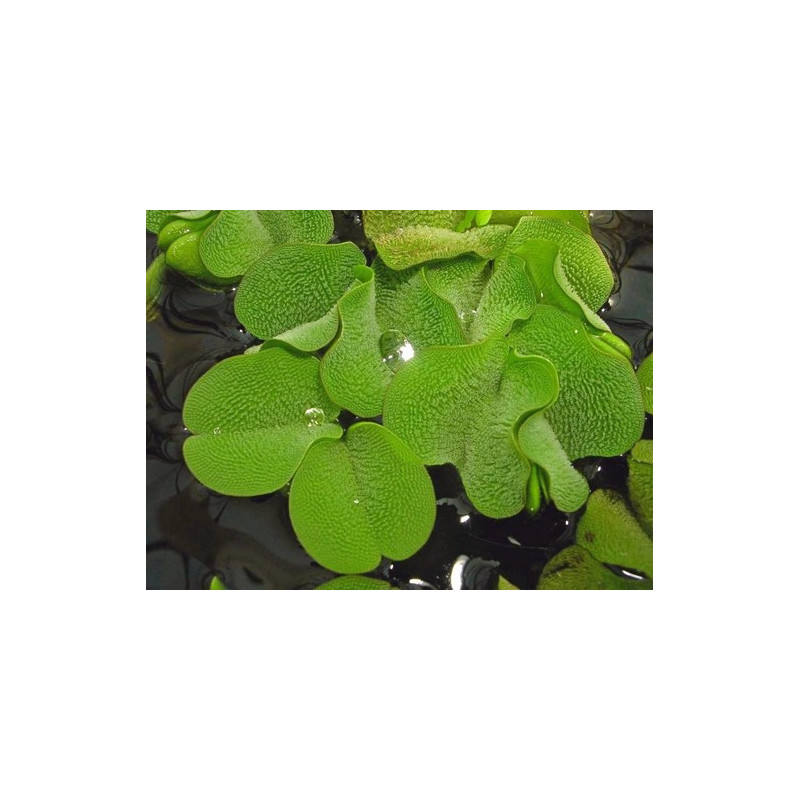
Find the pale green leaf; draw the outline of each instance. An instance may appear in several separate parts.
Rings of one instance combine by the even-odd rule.
[[[504,210],[498,211],[496,210],[492,212],[492,221],[499,224],[516,225],[519,220],[525,216],[534,216],[552,219],[556,219],[571,224],[572,226],[585,233],[590,233],[590,228],[587,211],[516,211]]]
[[[253,354],[236,356],[221,361],[199,379],[189,392],[183,409],[184,423],[193,435],[184,443],[184,455],[187,464],[197,479],[215,491],[235,496],[254,496],[279,490],[290,480],[310,445],[319,438],[339,438],[343,431],[335,421],[340,409],[328,399],[319,379],[319,362],[314,356],[297,354],[278,345]]]
[[[321,565],[336,572],[351,573],[367,572],[378,566],[382,556],[395,560],[406,560],[425,544],[433,527],[436,511],[435,495],[430,478],[421,461],[403,441],[380,425],[363,421],[350,426],[343,441],[319,441],[310,448],[292,483],[289,498],[289,510],[294,529],[305,550]]]
[[[502,250],[511,231],[510,226],[496,225],[489,225],[460,232],[428,226],[415,225],[398,229],[373,240],[378,251],[385,264],[393,269],[400,270],[438,260],[451,258],[465,253],[474,254],[487,259],[494,258]]]
[[[520,451],[515,440],[515,427],[523,418],[552,404],[558,394],[558,380],[552,364],[544,358],[519,356],[510,352],[504,337],[497,335],[477,344],[453,347],[434,347],[424,350],[400,368],[389,387],[384,406],[384,424],[407,442],[427,465],[451,463],[457,466],[470,502],[485,516],[500,518],[514,515],[524,507],[530,463]]]
[[[463,255],[428,265],[423,268],[428,285],[439,296],[450,303],[455,309],[465,335],[468,341],[472,341],[471,334],[473,325],[476,319],[478,306],[492,274],[492,269],[486,260],[467,255]]]
[[[578,524],[577,533],[577,544],[585,548],[598,561],[634,570],[651,578],[653,574],[653,542],[641,528],[621,495],[609,490],[598,490],[591,494],[585,511]]]
[[[596,347],[596,340],[579,320],[553,306],[537,305],[529,320],[516,326],[509,336],[509,344],[521,352],[545,357],[552,361],[558,373],[560,392],[555,404],[545,413],[569,460],[591,455],[606,456],[620,455],[628,451],[641,435],[644,423],[644,409],[638,384],[631,363],[620,354],[610,349]]]
[[[377,210],[364,212],[364,228],[367,236],[374,241],[388,234],[392,234],[407,227],[414,226],[426,226],[454,230],[464,215],[464,211],[408,210]]]
[[[313,244],[285,245],[275,248],[265,255],[247,271],[238,289],[235,301],[235,313],[247,330],[262,339],[269,339],[307,324],[327,317],[325,332],[330,332],[332,327],[330,314],[339,299],[359,276],[363,276],[365,260],[363,253],[351,242],[333,245]]]

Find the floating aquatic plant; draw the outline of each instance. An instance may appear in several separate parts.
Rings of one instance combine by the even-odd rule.
[[[238,284],[234,310],[241,323],[264,344],[218,363],[197,381],[184,403],[184,422],[191,434],[184,446],[185,461],[199,481],[218,492],[238,496],[262,495],[289,486],[289,510],[293,528],[305,550],[320,564],[342,574],[370,572],[385,558],[403,561],[424,546],[434,525],[436,503],[427,465],[454,464],[473,507],[488,517],[504,518],[551,503],[564,512],[582,508],[589,494],[588,482],[572,463],[580,457],[626,454],[641,436],[644,420],[644,372],[634,373],[630,351],[597,314],[613,288],[613,275],[581,211],[365,211],[365,230],[377,253],[371,264],[353,243],[328,244],[334,227],[330,211],[148,211],[147,224],[164,251],[148,270],[148,317],[157,309],[157,288],[166,269],[175,269],[207,288]],[[615,583],[581,553],[605,569],[604,542],[617,542],[604,528],[597,545],[580,540],[581,554],[559,554],[590,581]],[[631,475],[637,504],[646,504],[646,454],[640,446]],[[652,577],[642,542],[620,565]],[[350,588],[373,579],[344,578],[324,588]],[[603,502],[594,494],[583,518],[593,520]]]

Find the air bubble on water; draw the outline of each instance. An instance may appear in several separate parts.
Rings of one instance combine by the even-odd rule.
[[[304,415],[308,427],[314,427],[322,425],[325,421],[325,414],[323,410],[317,407],[313,407],[305,410]]]
[[[414,354],[414,348],[402,332],[393,328],[384,332],[379,339],[379,347],[382,357],[383,362],[393,372],[397,370],[401,364],[413,358]]]
[[[221,429],[220,427],[216,427],[212,430],[215,435],[219,435],[221,433]]]

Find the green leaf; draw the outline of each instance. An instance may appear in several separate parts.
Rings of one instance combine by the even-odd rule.
[[[537,589],[544,590],[633,590],[652,589],[652,581],[631,579],[617,575],[609,570],[591,556],[582,546],[570,546],[561,551],[546,564],[537,584]]]
[[[631,504],[640,523],[652,539],[653,533],[653,440],[642,439],[634,445],[628,457],[628,478],[627,482]]]
[[[166,264],[165,255],[162,253],[157,256],[147,268],[146,275],[147,310],[146,315],[147,321],[151,321],[158,317],[157,304],[162,286],[163,277],[166,270]]]
[[[205,231],[200,242],[200,255],[204,264],[210,272],[220,277],[234,278],[244,274],[270,250],[274,247],[273,239],[263,225],[256,211],[249,210],[223,210]]]
[[[400,270],[434,261],[451,258],[466,253],[474,253],[483,258],[494,258],[502,250],[511,231],[510,226],[490,225],[480,228],[474,228],[461,232],[427,226],[416,225],[402,228],[375,239],[375,246],[386,265],[395,270]]]
[[[178,212],[170,210],[146,210],[146,226],[147,230],[153,233],[158,233],[165,220]]]
[[[383,427],[374,423],[364,422],[351,425],[342,441],[318,441],[309,450],[292,483],[289,498],[289,510],[294,529],[305,550],[321,565],[336,572],[351,573],[367,572],[378,566],[383,555],[393,560],[406,560],[424,545],[432,531],[436,512],[435,496],[431,480],[421,461],[404,442]]]
[[[262,339],[270,339],[291,330],[326,318],[322,324],[325,333],[335,334],[332,311],[337,302],[359,276],[366,277],[364,255],[353,243],[347,243],[333,245],[311,244],[284,245],[270,251],[251,267],[244,276],[237,292],[235,303],[235,315],[250,332]],[[317,330],[298,334],[300,340],[307,334],[318,339],[326,337]],[[329,339],[318,346],[325,346]]]
[[[184,442],[184,458],[196,478],[214,491],[235,496],[254,496],[279,490],[290,480],[311,444],[319,438],[337,439],[343,434],[340,425],[333,423],[340,411],[326,395],[319,379],[319,361],[312,356],[297,354],[277,345],[257,353],[231,357],[220,362],[200,378],[190,391],[184,405],[184,423],[193,435]]]
[[[200,245],[203,231],[197,231],[183,235],[174,240],[169,246],[166,252],[166,262],[169,267],[179,272],[201,286],[210,287],[217,287],[229,285],[230,281],[219,277],[207,271],[200,255]]]
[[[637,371],[637,378],[641,389],[644,402],[644,406],[647,413],[653,414],[653,353],[651,352],[642,362]]]
[[[381,334],[375,314],[375,284],[373,270],[364,268],[371,275],[370,279],[347,292],[338,303],[340,322],[340,335],[324,356],[320,371],[322,381],[329,395],[335,402],[360,417],[376,417],[381,413],[384,395],[392,376],[392,371],[382,358],[379,348]]]
[[[591,455],[610,456],[624,454],[640,438],[644,423],[644,412],[640,390],[631,363],[620,354],[610,348],[598,347],[596,337],[590,335],[583,324],[570,315],[552,306],[538,305],[529,320],[516,326],[508,338],[510,345],[521,352],[545,357],[552,361],[558,373],[560,390],[555,403],[545,414],[569,460]]]
[[[467,255],[463,255],[423,267],[426,280],[431,289],[443,299],[449,302],[455,309],[465,335],[468,341],[472,341],[471,334],[477,315],[477,311],[481,298],[492,275],[492,269],[486,260]]]
[[[209,587],[210,590],[224,590],[228,588],[224,584],[217,576],[213,576],[210,582]]]
[[[485,226],[491,220],[493,213],[491,210],[482,210],[480,211],[476,211],[475,220],[475,226],[480,227]]]
[[[332,212],[323,210],[262,210],[257,213],[262,224],[271,237],[274,246],[296,243],[319,244],[325,244],[331,239],[334,228],[334,222]]]
[[[583,506],[589,495],[589,487],[585,478],[573,467],[544,415],[536,414],[528,418],[520,427],[518,433],[518,442],[521,450],[530,461],[540,467],[546,476],[547,493],[559,510],[566,512],[576,511]]]
[[[321,369],[322,380],[330,396],[340,405],[358,416],[368,418],[380,415],[386,390],[396,369],[417,350],[437,344],[461,344],[464,340],[454,308],[430,289],[420,269],[399,273],[390,270],[377,258],[373,270],[365,269],[373,278],[350,290],[338,303],[341,324],[339,337],[323,358]]]
[[[498,590],[518,590],[519,588],[511,583],[500,574],[498,581]]]
[[[387,590],[392,588],[388,582],[382,580],[359,575],[344,575],[331,580],[316,587],[317,590]]]
[[[561,221],[536,217],[523,217],[509,237],[505,252],[513,253],[525,259],[537,292],[537,302],[558,307],[579,319],[585,317],[588,323],[599,330],[608,330],[608,325],[595,313],[607,300],[613,286],[613,274],[599,246],[592,237]]]
[[[560,220],[570,224],[577,229],[585,233],[590,233],[590,225],[588,219],[588,212],[584,211],[492,211],[492,218],[495,223],[514,225],[524,216],[535,216],[544,218]]]
[[[389,269],[378,256],[372,265],[375,272],[376,295],[375,300],[375,314],[381,333],[397,329],[416,351],[435,345],[454,345],[466,343],[455,308],[432,289],[427,279],[427,272],[420,268],[399,272]]]
[[[457,467],[470,500],[479,512],[487,516],[499,518],[515,515],[524,507],[530,463],[518,448],[515,437],[516,426],[523,418],[552,404],[558,394],[558,380],[552,364],[544,358],[519,356],[510,352],[504,337],[497,335],[477,344],[452,347],[434,347],[424,350],[400,368],[389,387],[384,406],[384,424],[410,445],[427,465],[451,463]]]
[[[205,216],[199,219],[195,218],[187,219],[183,217],[166,222],[160,229],[157,242],[159,248],[165,251],[176,241],[181,237],[187,234],[203,231],[211,224],[213,218],[209,216]]]
[[[464,215],[463,211],[394,210],[393,210],[386,210],[382,211],[364,211],[364,227],[367,237],[374,242],[376,240],[410,226],[426,226],[454,230]]]
[[[531,314],[536,302],[534,288],[524,260],[512,255],[496,261],[492,267],[487,266],[486,262],[469,256],[462,256],[424,267],[425,278],[433,291],[452,305],[456,310],[467,341],[479,342],[495,333],[507,333],[514,321],[527,319]]]
[[[621,495],[609,490],[597,490],[590,495],[585,512],[578,523],[577,534],[577,544],[585,548],[598,561],[634,570],[653,578],[653,542],[640,527]]]

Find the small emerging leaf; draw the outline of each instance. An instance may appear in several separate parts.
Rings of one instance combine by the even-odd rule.
[[[228,588],[223,583],[216,575],[212,577],[209,586],[209,590],[224,590]]]
[[[540,467],[546,475],[548,494],[558,509],[565,512],[575,511],[582,507],[589,495],[589,487],[585,477],[573,467],[544,415],[538,414],[529,417],[520,427],[518,433],[518,440],[520,448],[530,461]]]
[[[406,560],[424,545],[432,530],[436,512],[435,496],[430,478],[421,461],[404,442],[385,428],[374,423],[363,422],[351,425],[342,441],[319,441],[310,448],[291,485],[289,507],[293,527],[304,549],[321,565],[336,572],[351,573],[367,572],[378,566],[383,555],[393,560]]]
[[[498,582],[498,590],[518,590],[519,588],[511,583],[500,574]]]

